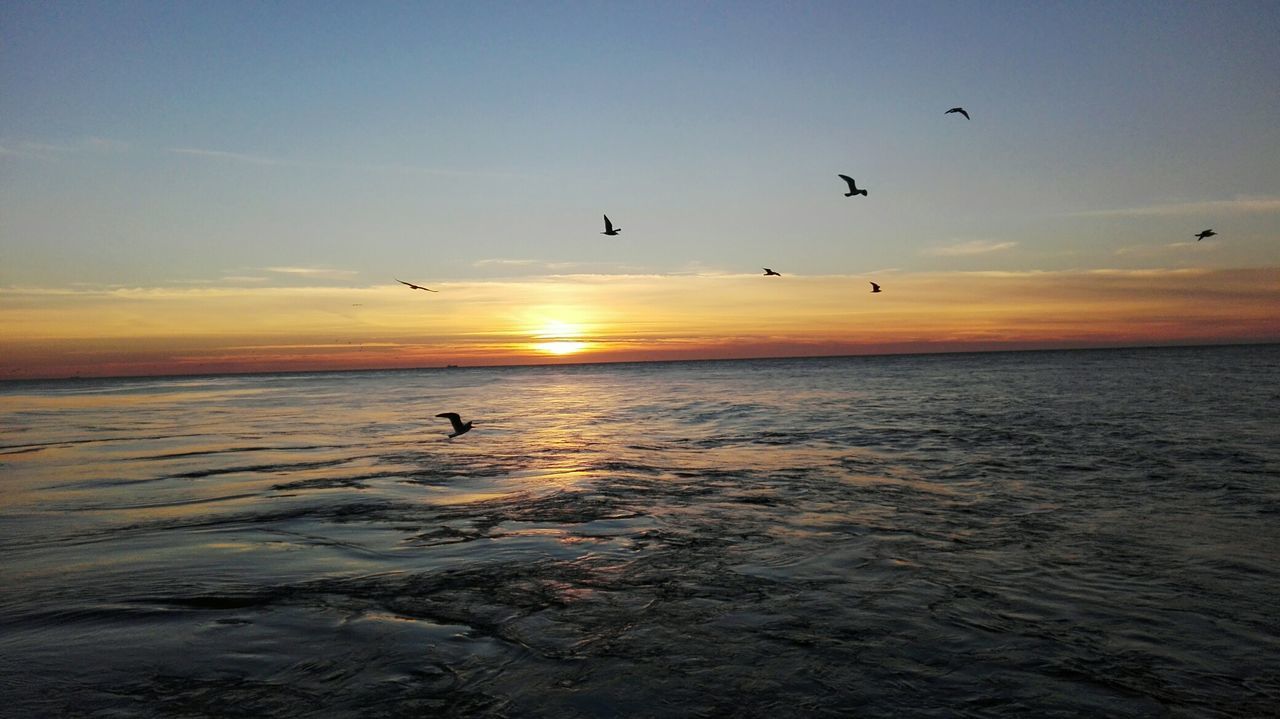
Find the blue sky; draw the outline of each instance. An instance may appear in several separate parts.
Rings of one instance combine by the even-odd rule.
[[[1280,265],[1280,3],[1252,3],[382,3],[9,3],[0,12],[0,285],[30,287],[196,283],[379,284],[394,275],[429,282],[554,273],[754,272],[761,264],[798,274],[1174,267],[1259,267]],[[870,197],[845,200],[839,172],[856,176]],[[619,239],[597,235],[603,211],[624,229]],[[1212,244],[1185,244],[1206,226],[1221,233]],[[973,121],[941,113],[954,104],[969,108]]]

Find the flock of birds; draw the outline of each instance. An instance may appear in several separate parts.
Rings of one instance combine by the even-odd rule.
[[[451,412],[437,414],[436,417],[448,419],[454,431],[447,436],[450,439],[470,431],[473,425],[472,421],[463,422],[459,414]],[[855,179],[845,174],[837,174],[846,183],[848,188],[845,197],[868,196],[868,190],[857,187]],[[623,228],[614,226],[607,214],[603,216],[605,230],[599,234],[609,236],[618,236]],[[401,280],[397,278],[396,281],[414,290],[421,290],[429,292],[439,291]],[[967,120],[971,119],[967,111],[962,107],[953,107],[943,114],[960,114]],[[1213,229],[1206,229],[1195,235],[1197,242],[1217,234]],[[781,273],[765,266],[763,276],[771,276],[782,277]],[[872,280],[870,293],[881,293],[881,286]]]

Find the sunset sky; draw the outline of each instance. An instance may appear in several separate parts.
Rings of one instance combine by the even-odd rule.
[[[0,6],[0,378],[771,356],[1231,342],[1280,341],[1280,4],[1268,1],[1207,3],[849,3],[335,3],[7,2]],[[847,199],[838,172],[854,176],[870,195]],[[600,235],[604,212],[623,230],[617,238]],[[439,290],[435,295],[395,284],[396,277]],[[943,111],[964,106],[973,120]]]

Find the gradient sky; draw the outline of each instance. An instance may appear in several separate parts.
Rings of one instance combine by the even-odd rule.
[[[1217,3],[317,3],[3,3],[0,19],[0,377],[255,369],[773,355],[1280,339],[1280,3]],[[846,200],[837,172],[853,175],[871,195]],[[433,296],[393,284],[396,276],[442,290]],[[599,236],[605,212],[624,230],[618,238]],[[762,265],[784,272],[782,279],[754,277]],[[865,293],[870,278],[886,286],[879,297]],[[1194,234],[1208,227],[1220,235],[1197,244]],[[966,106],[973,121],[942,111]]]

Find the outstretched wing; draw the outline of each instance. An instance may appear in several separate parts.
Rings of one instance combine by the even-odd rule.
[[[464,430],[460,415],[458,413],[449,412],[437,414],[436,417],[445,418],[449,420],[455,432],[460,432]]]
[[[605,231],[610,233],[613,229],[613,226],[607,215],[604,215]]]
[[[845,181],[848,185],[851,192],[855,187],[855,180],[849,176],[842,174],[837,175]]]
[[[397,282],[404,284],[415,290],[422,290],[430,292],[438,292],[437,290],[433,290],[429,288],[419,286],[414,284],[399,280],[397,277]]]
[[[880,290],[880,286],[876,283],[874,282],[870,282],[871,285],[873,289],[873,291],[878,291]]]

